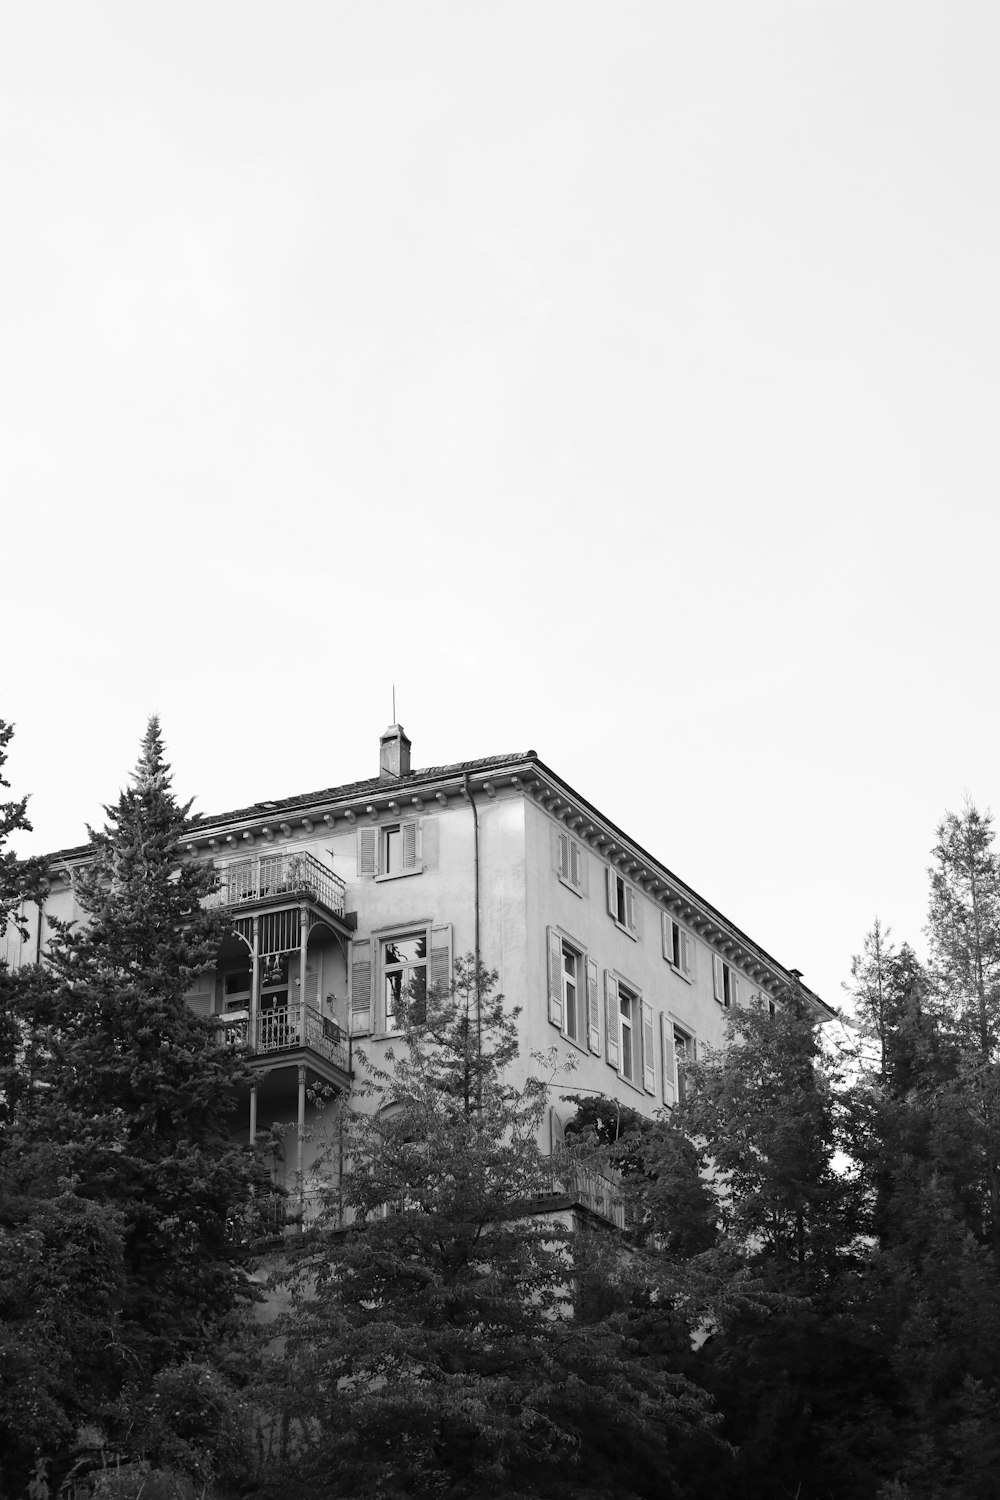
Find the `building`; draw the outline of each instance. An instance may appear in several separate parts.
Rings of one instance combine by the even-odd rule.
[[[286,1159],[274,1164],[275,1182],[307,1207],[323,1152],[324,1119],[313,1100],[317,1089],[350,1090],[357,1041],[376,1059],[393,1038],[399,997],[450,977],[455,954],[477,953],[521,1012],[521,1064],[527,1072],[532,1053],[552,1048],[576,1066],[550,1105],[546,1148],[559,1145],[567,1111],[560,1093],[600,1092],[647,1114],[672,1105],[684,1092],[684,1066],[701,1045],[722,1042],[726,1010],[758,1000],[773,1007],[791,991],[822,1021],[833,1013],[789,971],[550,770],[532,751],[412,771],[410,740],[397,724],[382,735],[377,777],[197,820],[191,831],[189,857],[215,864],[221,880],[215,899],[232,913],[232,932],[188,1001],[227,1039],[248,1044],[256,1080],[236,1128],[254,1133],[266,1126],[288,1124]],[[73,870],[88,857],[86,847],[52,856],[52,891],[42,915],[28,910],[29,937],[11,957],[24,962],[43,951],[45,915],[75,918]],[[611,1213],[591,1184],[592,1207]]]

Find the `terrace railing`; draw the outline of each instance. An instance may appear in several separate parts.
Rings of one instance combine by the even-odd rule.
[[[351,1070],[347,1036],[342,1028],[311,1006],[293,1001],[282,1007],[259,1012],[255,1032],[251,1038],[250,1015],[244,1011],[214,1017],[219,1042],[234,1046],[248,1046],[254,1055],[276,1054],[306,1046],[346,1072]]]
[[[292,899],[310,897],[336,915],[343,917],[345,910],[345,883],[311,854],[305,852],[275,851],[235,861],[218,869],[220,887],[205,901],[208,906],[235,907],[271,901],[275,898],[287,897]]]

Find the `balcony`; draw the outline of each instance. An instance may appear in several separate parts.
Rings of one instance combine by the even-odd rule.
[[[345,883],[310,854],[279,851],[232,862],[218,869],[220,887],[206,899],[206,906],[235,908],[311,900],[343,920],[345,912]]]
[[[551,1161],[547,1192],[556,1198],[565,1196],[575,1204],[582,1206],[621,1229],[626,1227],[625,1206],[616,1183],[602,1174],[571,1159],[564,1158]]]
[[[348,1074],[350,1070],[348,1038],[336,1023],[325,1018],[313,1007],[296,1002],[291,1002],[286,1006],[258,1013],[255,1032],[252,1037],[249,1012],[243,1011],[213,1017],[218,1041],[226,1045],[248,1047],[253,1056],[288,1053],[306,1048]]]

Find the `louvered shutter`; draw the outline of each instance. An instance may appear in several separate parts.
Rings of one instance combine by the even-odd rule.
[[[607,901],[609,913],[617,920],[617,893],[616,882],[617,878],[615,870],[610,866],[606,867],[607,885]]]
[[[307,968],[305,984],[305,1003],[314,1007],[318,1006],[320,977],[319,972],[318,968]]]
[[[673,962],[673,947],[672,918],[668,912],[664,911],[661,914],[661,930],[662,950],[664,959],[671,963]]]
[[[588,1044],[592,1053],[600,1056],[600,1015],[598,965],[594,959],[588,959],[586,967],[587,971],[588,1036]]]
[[[582,852],[579,845],[574,840],[570,840],[570,878],[573,886],[578,889],[582,886],[581,869],[581,858]]]
[[[563,1122],[554,1108],[550,1106],[549,1112],[550,1124],[550,1154],[554,1156],[565,1148],[565,1130]]]
[[[617,979],[606,969],[605,974],[605,984],[606,1056],[608,1064],[618,1070],[620,1063],[619,1030],[619,996]]]
[[[725,1004],[724,985],[724,969],[722,957],[714,953],[712,957],[713,969],[713,988],[714,998],[721,1003]]]
[[[351,964],[351,999],[350,1022],[352,1036],[372,1031],[372,946],[369,939],[352,941]]]
[[[655,1035],[652,1006],[646,1002],[641,1001],[642,1024],[643,1085],[646,1092],[655,1095]]]
[[[681,929],[679,934],[680,942],[680,950],[681,970],[686,977],[691,978],[693,971],[693,941],[687,932]]]
[[[625,906],[626,926],[629,932],[635,934],[637,930],[637,920],[635,892],[632,886],[625,883]]]
[[[452,924],[442,924],[431,928],[430,982],[437,994],[447,994],[450,990],[452,979]]]
[[[739,1005],[739,982],[735,973],[731,968],[730,973],[730,996],[731,1004],[734,1008]]]
[[[676,1067],[673,1025],[667,1016],[661,1013],[660,1017],[661,1031],[661,1057],[663,1096],[665,1104],[672,1106],[676,1101],[677,1096],[676,1083]]]
[[[569,838],[564,832],[557,832],[557,859],[559,876],[564,879],[569,878]]]
[[[358,833],[358,870],[359,876],[374,876],[377,872],[378,830],[373,827],[362,827]]]
[[[198,1015],[202,1017],[207,1017],[213,1013],[213,980],[209,974],[201,974],[197,979],[191,991],[187,992],[184,998],[188,1006]]]
[[[550,926],[547,930],[548,980],[548,1011],[549,1021],[561,1030],[563,1023],[562,990],[562,946],[560,936]]]
[[[409,820],[401,824],[402,846],[402,869],[416,870],[419,866],[419,824],[417,820]]]

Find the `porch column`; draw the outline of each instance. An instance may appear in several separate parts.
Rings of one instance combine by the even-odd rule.
[[[305,1126],[306,1070],[305,1066],[300,1064],[298,1068],[298,1105],[297,1128],[297,1174],[300,1233],[304,1227],[303,1221],[304,1211],[304,1148]]]
[[[299,976],[300,1013],[299,1022],[299,1046],[305,1046],[307,1042],[306,1005],[306,975],[309,922],[308,911],[303,905],[300,909],[300,943]]]
[[[258,1051],[258,1026],[260,975],[260,960],[259,915],[254,915],[252,921],[252,978],[250,1002],[249,1041],[252,1054]]]

